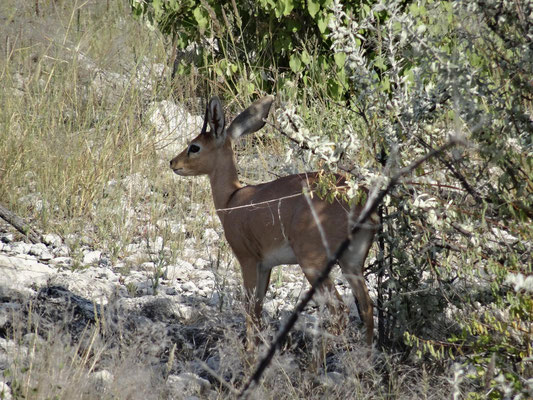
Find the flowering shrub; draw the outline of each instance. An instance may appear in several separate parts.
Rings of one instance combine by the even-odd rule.
[[[380,2],[356,15],[346,13],[341,1],[335,0],[331,7],[335,16],[329,23],[332,48],[338,59],[344,60],[349,96],[342,124],[359,129],[343,129],[343,141],[331,141],[331,129],[311,134],[292,106],[280,111],[278,118],[281,128],[313,156],[322,158],[334,170],[343,154],[352,159],[352,175],[370,177],[372,170],[387,174],[447,140],[451,136],[463,138],[469,145],[430,162],[393,194],[382,209],[382,227],[374,270],[378,277],[378,311],[380,344],[386,347],[410,346],[421,357],[430,357],[436,360],[456,360],[457,393],[466,392],[473,398],[503,398],[531,396],[533,385],[531,330],[533,303],[530,290],[532,237],[531,225],[533,192],[532,170],[533,86],[529,71],[533,71],[533,2],[469,1],[444,2],[420,1],[408,5],[395,1]],[[352,143],[379,156],[359,165],[353,160],[365,159],[352,147]]]
[[[307,1],[275,1],[221,3],[218,7],[210,2],[135,2],[137,8],[164,4],[169,10],[177,4],[196,17],[196,27],[218,33],[215,20],[225,19],[226,35],[233,31],[233,41],[255,51],[252,58],[238,57],[223,52],[209,64],[238,82],[244,71],[258,71],[258,65],[271,75],[262,75],[271,85],[256,84],[250,90],[272,86],[283,104],[276,113],[277,127],[292,140],[287,160],[300,153],[311,166],[344,173],[352,178],[349,194],[355,196],[360,185],[371,187],[383,184],[391,173],[446,142],[451,137],[459,138],[467,144],[429,161],[386,198],[381,210],[381,224],[375,260],[369,268],[376,278],[379,346],[445,367],[453,360],[454,398],[525,398],[533,392],[531,329],[533,310],[531,282],[533,195],[533,77],[533,1],[489,0],[435,1],[431,0],[354,2],[335,0]],[[253,26],[257,35],[261,30],[259,19],[244,25],[244,17],[258,14],[276,25],[279,43],[272,45],[274,57],[261,58],[270,37],[252,35],[256,45],[249,47],[244,30]],[[188,21],[168,12],[155,13],[156,20]],[[305,15],[309,22],[299,31],[289,22]],[[224,36],[212,34],[224,49]]]

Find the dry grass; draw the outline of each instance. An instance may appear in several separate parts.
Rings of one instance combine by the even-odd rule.
[[[7,16],[2,23],[0,53],[0,76],[3,83],[0,93],[0,161],[0,200],[44,231],[54,231],[65,236],[73,232],[95,246],[103,246],[116,256],[141,231],[148,220],[154,223],[163,218],[173,218],[178,221],[188,214],[189,200],[207,197],[206,187],[174,180],[166,166],[167,161],[156,150],[156,139],[146,114],[150,103],[170,96],[189,97],[193,90],[184,80],[170,85],[160,67],[165,59],[163,39],[132,19],[125,1],[101,2],[97,1],[81,2],[54,1],[39,3],[39,16],[35,12],[35,3],[8,1],[0,4],[0,15]],[[181,241],[181,237],[166,235],[167,243]],[[123,181],[124,177],[138,176],[140,182]],[[143,211],[133,216],[130,210],[136,207]]]

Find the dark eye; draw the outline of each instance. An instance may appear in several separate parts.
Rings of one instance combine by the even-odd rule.
[[[192,144],[189,146],[188,153],[198,153],[196,152],[200,151],[200,147],[199,146],[195,144]]]

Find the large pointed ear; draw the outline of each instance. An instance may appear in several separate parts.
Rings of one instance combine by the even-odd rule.
[[[225,132],[225,122],[224,113],[221,101],[218,97],[214,96],[211,99],[207,107],[205,119],[204,124],[204,131],[206,127],[206,123],[208,123],[210,127],[210,133],[216,141],[220,144],[224,143],[226,135]]]
[[[255,132],[262,128],[265,124],[264,119],[267,118],[269,111],[274,100],[274,97],[269,95],[262,98],[256,101],[233,120],[227,130],[227,134],[234,140],[241,136]]]

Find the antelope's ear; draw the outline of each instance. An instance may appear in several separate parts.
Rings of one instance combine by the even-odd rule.
[[[268,117],[269,111],[274,100],[274,96],[268,95],[256,101],[234,119],[227,130],[227,134],[234,140],[240,137],[240,136],[256,132],[265,125],[264,119]]]
[[[226,137],[225,128],[225,122],[224,113],[221,101],[218,97],[214,96],[211,99],[207,107],[206,116],[206,121],[204,122],[204,126],[208,123],[210,127],[210,133],[217,142],[217,143],[222,144],[224,143]]]

